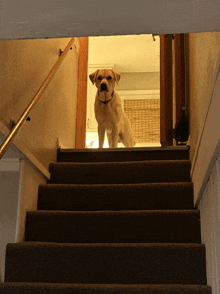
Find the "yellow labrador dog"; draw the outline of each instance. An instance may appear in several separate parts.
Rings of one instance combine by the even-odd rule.
[[[133,147],[135,144],[133,133],[128,119],[123,111],[120,97],[115,90],[115,82],[118,83],[120,79],[120,74],[113,70],[107,69],[98,70],[93,73],[89,76],[92,83],[96,85],[97,91],[94,108],[95,110],[95,115],[98,125],[99,148],[103,148],[105,134],[105,130],[107,133],[108,143],[110,148],[116,148],[118,143],[122,142],[126,147]]]

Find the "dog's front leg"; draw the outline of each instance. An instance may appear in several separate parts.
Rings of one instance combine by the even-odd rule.
[[[115,125],[112,130],[112,148],[117,148],[118,143],[118,139],[119,129],[117,125]]]
[[[105,129],[100,123],[98,126],[98,130],[99,144],[99,148],[103,148],[104,142],[105,133]]]

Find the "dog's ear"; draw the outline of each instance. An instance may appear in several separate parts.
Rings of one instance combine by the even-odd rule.
[[[111,70],[115,78],[116,83],[118,84],[118,83],[120,79],[121,75],[114,70],[113,69]]]
[[[91,81],[93,84],[93,86],[96,80],[97,74],[98,76],[99,69],[97,70],[93,73],[89,75],[89,77]]]

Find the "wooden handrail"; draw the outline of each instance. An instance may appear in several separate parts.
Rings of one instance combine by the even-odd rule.
[[[72,45],[74,41],[74,38],[72,38],[67,45],[65,49],[62,53],[47,77],[28,106],[27,107],[11,131],[5,139],[0,147],[0,159],[1,159],[12,141],[15,137],[17,133],[20,129],[26,120],[29,115],[30,112],[36,104],[39,99],[40,98],[50,82],[58,69],[64,59]]]

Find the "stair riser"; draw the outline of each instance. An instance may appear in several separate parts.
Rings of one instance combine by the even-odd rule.
[[[5,283],[0,285],[0,293],[5,294],[68,294],[116,294],[120,293],[127,294],[176,294],[174,293],[183,294],[211,294],[211,288],[206,286],[202,286],[196,285],[197,286],[171,285],[88,285],[54,284],[47,284],[37,283],[33,284],[29,283]]]
[[[71,152],[66,152],[64,151],[58,152],[57,161],[60,162],[114,162],[133,161],[156,160],[189,160],[189,154],[188,150],[160,150],[156,151],[154,150],[148,151],[135,148],[131,151],[118,149],[114,151],[109,150],[102,150],[104,151],[98,150],[85,150],[85,149],[81,151],[75,150]]]
[[[50,179],[49,183],[78,184],[122,184],[145,183],[153,183],[176,182],[190,182],[190,161],[148,161],[144,162],[118,163],[106,163],[84,164],[86,163],[78,164],[58,163],[50,165],[51,181]]]
[[[169,284],[206,285],[205,247],[202,245],[180,245],[142,244],[144,245],[136,244],[129,245],[119,244],[92,244],[86,245],[66,244],[62,246],[58,244],[49,245],[45,243],[31,244],[8,244],[6,252],[5,282],[24,282],[69,283],[110,284]]]
[[[54,184],[46,185],[41,185],[39,188],[38,203],[38,210],[66,210],[70,211],[72,210],[76,211],[111,210],[152,210],[187,209],[191,209],[194,207],[193,198],[193,183],[164,183],[160,184],[113,185],[58,185]]]
[[[8,244],[6,250],[5,283],[0,284],[0,294],[74,294],[114,294],[118,293],[131,294],[211,294],[211,288],[207,287],[205,253],[205,246],[197,243],[201,243],[199,212],[193,209],[193,189],[190,177],[190,164],[188,150],[149,150],[129,148],[131,149],[101,150],[96,151],[84,150],[73,152],[58,152],[58,160],[68,162],[72,160],[79,163],[50,164],[51,180],[49,185],[42,185],[39,189],[38,211],[27,212],[26,230],[26,242]],[[77,184],[68,186],[62,184]]]
[[[32,211],[27,213],[26,226],[26,241],[54,242],[63,243],[200,243],[201,239],[200,232],[199,211],[156,211],[110,212],[74,212]]]

